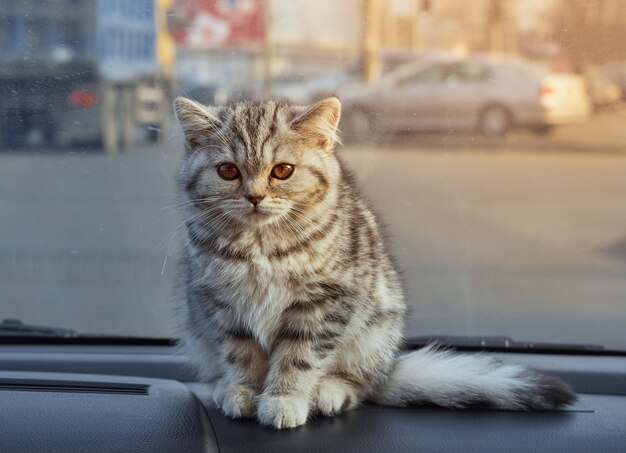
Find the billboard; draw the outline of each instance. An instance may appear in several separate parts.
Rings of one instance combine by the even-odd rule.
[[[264,12],[266,0],[174,0],[171,12],[170,29],[172,36],[178,45],[192,48],[221,47],[234,47],[262,45],[265,35]]]

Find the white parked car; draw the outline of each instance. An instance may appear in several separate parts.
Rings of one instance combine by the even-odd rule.
[[[590,116],[591,104],[584,78],[574,74],[552,74],[544,67],[521,59],[503,58],[481,55],[467,57],[443,56],[409,63],[386,75],[375,85],[338,93],[346,106],[346,124],[341,125],[346,133],[355,138],[365,137],[372,131],[446,131],[479,130],[490,136],[501,136],[514,127],[526,127],[542,133],[549,131],[553,125],[583,122]]]

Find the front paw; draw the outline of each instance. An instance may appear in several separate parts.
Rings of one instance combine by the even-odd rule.
[[[254,389],[248,386],[240,385],[230,385],[225,387],[216,393],[215,399],[216,404],[220,407],[226,416],[233,418],[249,418],[254,417],[255,411],[255,402],[258,392]]]
[[[316,408],[322,415],[329,416],[335,415],[343,411],[352,409],[358,404],[357,395],[353,388],[343,381],[335,379],[323,378],[318,385],[316,403]]]
[[[294,428],[305,424],[308,417],[309,409],[309,404],[306,398],[299,398],[296,396],[280,396],[262,395],[259,399],[257,407],[257,418],[261,424],[279,429]]]

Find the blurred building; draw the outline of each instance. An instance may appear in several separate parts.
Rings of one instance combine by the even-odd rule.
[[[67,146],[77,142],[103,142],[107,151],[114,152],[121,148],[132,148],[137,127],[162,128],[167,116],[164,83],[172,73],[173,47],[166,51],[167,31],[159,5],[167,1],[139,0],[65,0],[49,1],[42,7],[41,2],[0,0],[1,20],[0,25],[0,146],[14,147],[50,145]]]
[[[619,10],[622,0],[341,0],[171,0],[170,29],[179,49],[177,68],[180,86],[186,90],[203,90],[215,99],[263,96],[272,92],[271,88],[287,80],[305,79],[327,73],[360,71],[371,78],[385,69],[416,57],[418,53],[432,49],[462,52],[505,52],[547,61],[562,56],[581,62],[615,59],[624,52],[624,46],[608,45],[610,38],[621,36],[626,40],[626,22]]]
[[[361,29],[361,8],[362,0],[318,0],[314,1],[290,0],[268,0],[269,6],[270,42],[278,49],[324,49],[337,52],[348,52],[357,50],[359,46]]]
[[[213,97],[217,103],[223,99],[260,97],[268,93],[273,78],[291,72],[311,73],[328,69],[330,65],[341,67],[344,55],[355,55],[360,34],[359,0],[347,0],[340,2],[333,0],[320,0],[316,2],[281,0],[174,0],[170,28],[178,47],[178,74],[180,87],[187,92],[192,91],[210,101]]]

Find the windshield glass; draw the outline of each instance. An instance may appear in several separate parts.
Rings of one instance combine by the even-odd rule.
[[[175,176],[183,154],[183,136],[172,110],[173,98],[183,95],[208,105],[271,98],[303,105],[336,93],[342,103],[340,155],[354,171],[363,194],[371,200],[387,229],[389,244],[402,276],[409,308],[405,335],[507,336],[519,341],[591,344],[626,350],[626,84],[626,18],[623,0],[436,0],[315,0],[0,0],[0,319],[21,320],[23,324],[91,334],[155,337],[176,337],[175,284],[184,226],[176,195]]]

